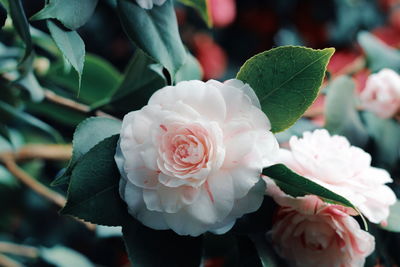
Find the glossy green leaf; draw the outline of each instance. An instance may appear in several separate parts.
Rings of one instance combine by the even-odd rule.
[[[181,81],[196,80],[202,80],[203,74],[203,72],[200,64],[196,58],[192,55],[189,52],[185,63],[179,70],[176,74],[175,80],[175,84]]]
[[[115,162],[114,157],[119,135],[114,135],[105,139],[96,145],[79,160],[72,172],[71,178],[68,189],[67,202],[61,213],[65,215],[71,215],[93,223],[110,226],[117,226],[122,225],[127,215],[127,209],[126,205],[119,196],[119,188],[120,174]]]
[[[400,202],[398,199],[397,201],[394,205],[390,206],[390,212],[389,216],[387,220],[387,224],[383,226],[382,224],[381,226],[382,228],[388,231],[399,233],[400,233]]]
[[[21,0],[8,0],[9,5],[9,9],[10,15],[12,19],[14,27],[25,44],[25,53],[23,58],[22,61],[25,61],[31,53],[33,48],[29,27],[28,21],[26,17],[25,12],[22,5]]]
[[[165,86],[167,82],[162,74],[162,66],[156,63],[147,56],[144,52],[139,49],[137,49],[134,56],[125,71],[124,79],[109,102],[117,110],[126,113],[130,111],[139,109],[147,104],[148,100],[155,91]],[[135,102],[131,100],[135,98]]]
[[[249,59],[241,68],[237,75],[237,79],[249,84],[254,90],[260,101],[262,109],[266,114],[271,122],[273,132],[279,132],[284,130],[296,122],[317,97],[319,89],[325,76],[326,67],[330,58],[334,52],[334,48],[329,48],[321,50],[314,50],[309,48],[299,47],[287,46],[273,49],[259,54]]]
[[[212,27],[213,21],[212,23],[212,18],[210,12],[209,1],[207,0],[180,0],[180,2],[188,6],[190,6],[196,9],[199,13],[208,26],[208,27]]]
[[[49,29],[51,35],[57,46],[61,51],[64,56],[70,64],[71,64],[78,74],[78,84],[80,88],[81,83],[81,79],[83,70],[85,55],[85,45],[83,41],[79,35],[76,31],[67,31],[59,27],[54,23],[50,21],[47,21],[47,25]]]
[[[376,37],[370,33],[366,32],[360,32],[358,35],[358,41],[365,53],[367,57],[367,61],[369,69],[373,72],[376,72],[384,68],[390,68],[396,71],[400,72],[400,52],[384,43]]]
[[[368,140],[368,134],[364,126],[361,121],[357,108],[355,89],[355,84],[351,77],[345,76],[340,76],[331,82],[326,89],[327,92],[325,108],[325,128],[332,134],[338,134],[347,137],[351,144],[361,147],[365,146]]]
[[[123,232],[126,248],[131,262],[140,267],[155,266],[171,267],[182,266],[200,266],[202,251],[202,237],[196,237],[180,236],[173,232],[164,230],[163,231],[150,229],[138,222],[131,216],[123,227]]]
[[[400,124],[396,121],[392,119],[383,119],[370,112],[363,112],[362,117],[365,123],[365,126],[369,134],[373,141],[374,156],[373,159],[379,166],[390,169],[396,167],[396,166],[400,159]]]
[[[98,2],[98,0],[49,0],[45,7],[31,18],[31,20],[37,20],[48,19],[53,18],[58,20],[66,27],[72,30],[75,30],[82,26],[87,22],[94,12]]]
[[[21,122],[48,133],[57,142],[62,142],[63,138],[61,136],[54,128],[38,119],[29,114],[22,111],[0,100],[0,111],[1,113],[14,118],[15,119]]]
[[[68,267],[72,266],[87,267],[94,267],[95,265],[88,260],[85,256],[69,248],[58,245],[51,248],[41,248],[39,252],[40,257],[46,262],[58,267]]]
[[[352,203],[345,198],[329,190],[306,178],[297,174],[282,164],[277,164],[267,168],[264,168],[262,173],[267,176],[274,180],[281,190],[290,195],[294,197],[298,197],[308,195],[316,195],[328,202],[339,204],[350,207],[355,208]]]
[[[45,79],[50,82],[65,89],[66,89],[72,93],[71,98],[74,98],[80,90],[79,99],[78,97],[77,101],[90,105],[110,98],[118,86],[122,79],[122,75],[109,63],[105,60],[93,54],[87,54],[85,58],[85,64],[84,66],[80,89],[78,85],[78,77],[75,72],[70,69],[69,70],[65,70],[63,62],[59,62],[52,65],[46,75]]]
[[[75,131],[72,144],[73,146],[73,150],[72,157],[67,169],[63,175],[58,177],[53,181],[52,185],[59,185],[63,184],[68,183],[71,174],[75,165],[81,158],[84,155],[89,151],[96,145],[104,139],[116,134],[119,134],[121,126],[121,122],[117,120],[103,117],[91,117],[79,124]]]
[[[173,78],[181,66],[185,63],[186,57],[186,51],[183,45],[180,37],[174,8],[173,1],[169,0],[160,6],[154,6],[151,10],[146,10],[138,6],[134,1],[122,0],[118,0],[118,13],[123,27],[130,40],[152,58],[163,65],[169,72]]]

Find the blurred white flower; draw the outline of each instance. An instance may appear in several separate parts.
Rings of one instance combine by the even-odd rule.
[[[335,135],[331,137],[326,129],[323,129],[312,132],[304,132],[303,138],[293,137],[289,140],[290,150],[281,149],[280,157],[282,162],[297,173],[306,177],[313,181],[350,200],[371,222],[376,223],[385,222],[389,215],[389,206],[396,202],[396,197],[394,193],[385,183],[390,183],[392,180],[388,172],[383,169],[377,168],[371,166],[371,156],[359,148],[351,145],[345,137]]]
[[[384,69],[379,72],[375,74],[370,75],[367,80],[365,89],[362,91],[361,96],[362,105],[365,109],[370,111],[382,118],[389,118],[393,117],[396,113],[400,111],[400,76],[394,71],[390,69]]]

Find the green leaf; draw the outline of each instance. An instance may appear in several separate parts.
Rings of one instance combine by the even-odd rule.
[[[80,123],[87,118],[87,115],[79,111],[71,109],[67,107],[59,105],[53,102],[46,100],[39,103],[26,103],[27,111],[28,112],[38,116],[47,118],[55,122],[74,128]]]
[[[201,66],[195,57],[189,53],[188,54],[185,64],[179,69],[179,70],[176,74],[175,82],[177,83],[181,81],[196,80],[201,80],[203,76],[203,72]]]
[[[332,134],[338,134],[347,137],[351,144],[361,147],[364,147],[367,143],[369,138],[366,130],[361,121],[356,105],[355,84],[352,78],[345,76],[340,76],[331,82],[326,89],[327,92],[325,108],[325,117],[326,115],[325,128]]]
[[[0,167],[0,187],[5,186],[9,187],[10,188],[16,187],[18,184],[17,180],[16,179],[5,167],[1,166]]]
[[[190,6],[194,8],[198,11],[202,18],[204,20],[208,27],[212,27],[213,24],[212,19],[210,12],[209,1],[205,0],[180,0],[180,2],[188,6]]]
[[[272,246],[271,243],[267,241],[267,239],[266,235],[256,234],[258,235],[251,235],[250,238],[253,242],[256,248],[261,261],[263,267],[276,267],[280,266],[277,259],[277,255],[276,255]]]
[[[314,50],[309,48],[289,46],[276,48],[259,54],[249,59],[241,68],[237,75],[237,79],[249,84],[254,90],[260,101],[262,109],[266,114],[271,122],[273,132],[279,132],[284,130],[296,122],[313,102],[316,98],[320,87],[325,75],[326,67],[330,58],[334,52],[334,48],[329,48],[321,50]]]
[[[80,88],[81,83],[81,79],[83,70],[85,55],[85,45],[83,41],[79,35],[76,31],[65,31],[49,20],[47,23],[50,33],[57,46],[60,50],[69,63],[71,64],[78,74],[78,84]]]
[[[40,257],[46,262],[58,267],[68,267],[72,266],[87,267],[94,267],[95,265],[88,260],[85,256],[69,248],[58,245],[51,248],[40,248]]]
[[[377,72],[384,68],[390,68],[400,73],[400,52],[384,43],[376,37],[368,32],[363,31],[358,34],[358,41],[365,53],[367,57],[367,61],[368,65],[372,72]]]
[[[362,117],[364,121],[368,132],[373,141],[374,156],[373,159],[379,166],[390,169],[396,167],[398,161],[400,157],[400,124],[396,121],[392,119],[383,119],[377,116],[371,112],[363,112]]]
[[[61,54],[61,53],[51,36],[44,32],[37,29],[33,27],[30,27],[30,33],[34,44],[45,50],[54,56],[58,58]]]
[[[29,114],[22,111],[0,100],[0,111],[2,115],[6,115],[18,120],[28,125],[32,126],[49,134],[57,142],[62,142],[63,139],[61,135],[52,127],[38,119]]]
[[[10,15],[12,19],[14,27],[25,44],[25,53],[22,62],[26,60],[31,53],[33,48],[31,37],[29,29],[29,25],[22,5],[21,0],[8,0],[9,5],[9,9]]]
[[[118,0],[118,13],[123,27],[130,40],[152,58],[163,65],[169,71],[173,81],[177,71],[185,63],[186,57],[186,51],[183,45],[180,37],[174,8],[173,1],[169,0],[161,6],[154,6],[151,10],[146,10],[138,6],[134,1],[122,0]]]
[[[7,142],[11,141],[10,138],[10,133],[6,125],[5,125],[1,123],[0,124],[0,136],[4,138]]]
[[[5,7],[4,8],[3,4],[0,3],[0,29],[3,28],[3,27],[5,24],[7,17],[7,11]]]
[[[382,224],[381,226],[382,228],[388,231],[400,233],[400,202],[398,199],[397,201],[394,205],[390,206],[390,212],[389,216],[387,220],[387,225],[383,226]]]
[[[59,185],[63,184],[68,183],[71,174],[75,165],[81,158],[84,155],[89,151],[96,145],[104,139],[116,134],[119,134],[121,126],[121,122],[117,120],[101,117],[91,117],[79,124],[75,131],[72,144],[73,146],[73,150],[72,157],[67,169],[63,175],[58,177],[53,181],[52,185]]]
[[[123,232],[125,244],[130,260],[135,266],[142,267],[152,266],[175,267],[182,266],[195,267],[200,266],[202,251],[202,237],[196,237],[180,236],[171,231],[161,230],[154,230],[144,226],[131,217],[128,223],[123,226]]]
[[[340,204],[349,207],[353,208],[357,210],[352,203],[345,198],[329,190],[306,178],[297,174],[282,164],[277,164],[267,168],[264,168],[262,173],[267,176],[274,180],[281,190],[290,195],[294,197],[298,197],[308,195],[315,195],[320,197],[326,201],[332,203]]]
[[[5,152],[11,152],[17,149],[18,149],[25,144],[25,141],[23,135],[19,132],[15,130],[10,128],[9,130],[8,128],[9,134],[9,139],[5,139],[5,138],[0,136],[0,153]]]
[[[72,172],[71,179],[69,184],[67,200],[65,207],[61,210],[61,214],[74,216],[93,223],[110,226],[117,226],[122,225],[127,215],[127,209],[126,205],[119,196],[119,188],[120,174],[115,162],[114,157],[119,135],[114,135],[105,139],[96,145],[79,160]]]
[[[148,100],[155,91],[165,86],[167,82],[162,74],[162,66],[154,63],[154,61],[147,56],[141,49],[137,49],[133,57],[126,70],[125,69],[124,79],[109,102],[116,109],[125,113],[130,111],[139,109],[147,104]],[[135,102],[131,100],[135,98]]]
[[[87,54],[85,58],[85,64],[83,70],[82,80],[80,90],[78,84],[78,76],[71,69],[65,70],[63,62],[59,62],[52,65],[50,69],[46,75],[45,80],[53,83],[70,91],[75,95],[80,91],[79,98],[79,102],[80,102],[90,105],[110,98],[118,86],[122,79],[122,75],[109,63],[105,60],[93,54]]]
[[[75,30],[82,26],[87,22],[94,12],[98,2],[98,0],[50,0],[43,9],[30,18],[33,20],[37,20],[48,19],[53,18],[58,20],[66,27],[72,30]]]
[[[287,194],[294,197],[299,197],[307,195],[315,195],[321,198],[326,202],[343,205],[352,208],[358,212],[363,222],[365,229],[368,230],[368,226],[365,219],[358,209],[350,201],[345,198],[318,184],[304,177],[299,175],[288,168],[282,164],[277,164],[263,169],[262,174],[267,176],[275,181],[279,188]]]
[[[24,76],[20,79],[16,81],[16,84],[29,92],[32,101],[35,102],[39,102],[43,100],[45,96],[44,95],[44,91],[42,87],[37,80],[35,74],[34,76],[33,70],[31,70],[27,72],[25,76]]]

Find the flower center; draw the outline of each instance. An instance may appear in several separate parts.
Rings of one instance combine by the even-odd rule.
[[[202,143],[196,136],[190,135],[187,136],[183,135],[178,135],[173,139],[174,154],[174,158],[178,163],[189,164],[194,164],[199,163],[202,159],[204,155],[204,147]]]
[[[192,177],[194,174],[199,173],[202,168],[207,168],[207,163],[212,153],[212,146],[208,139],[208,132],[202,127],[196,124],[190,125],[175,124],[171,125],[160,125],[162,132],[161,141],[159,151],[160,158],[158,162],[158,165],[161,171],[167,175],[182,178]]]

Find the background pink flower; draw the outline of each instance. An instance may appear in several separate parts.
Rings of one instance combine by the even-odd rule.
[[[267,194],[273,197],[276,201],[281,206],[278,211],[272,229],[268,234],[272,239],[273,244],[278,254],[292,264],[291,266],[314,267],[312,266],[325,267],[352,267],[363,266],[367,256],[373,252],[375,245],[374,237],[367,232],[361,230],[356,220],[348,214],[350,210],[342,206],[328,204],[324,202],[316,196],[311,195],[295,198],[289,196],[283,193],[269,178],[264,178],[267,182]]]

